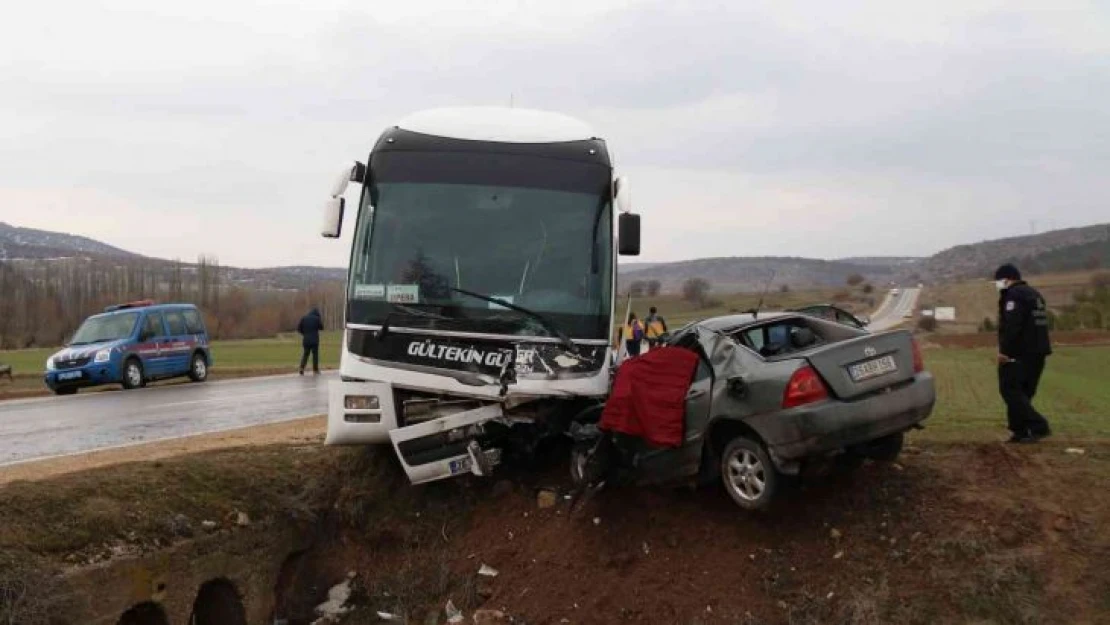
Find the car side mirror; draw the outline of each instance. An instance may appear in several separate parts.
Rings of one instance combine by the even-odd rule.
[[[639,256],[641,245],[640,238],[640,216],[632,213],[621,213],[618,219],[618,251],[620,255],[629,256]]]
[[[736,376],[735,377],[729,378],[727,382],[727,389],[729,394],[737,398],[744,398],[748,392],[748,385],[742,376]]]

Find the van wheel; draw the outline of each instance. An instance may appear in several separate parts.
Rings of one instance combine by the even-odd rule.
[[[56,395],[63,396],[73,395],[77,393],[78,389],[75,387],[71,387],[69,388],[58,388],[53,391]]]
[[[142,365],[138,359],[134,358],[129,358],[124,364],[122,379],[122,385],[125,390],[130,390],[140,388],[146,385],[146,381]]]
[[[207,379],[208,373],[207,364],[207,360],[203,353],[197,351],[192,357],[188,377],[194,382],[203,382]]]
[[[778,489],[780,477],[763,446],[754,440],[742,436],[734,439],[726,446],[721,458],[720,473],[725,487],[732,499],[742,508],[749,510],[763,510],[767,508]]]
[[[904,433],[901,432],[889,435],[864,443],[852,449],[852,451],[862,456],[878,462],[892,462],[896,460],[902,450],[904,442]]]

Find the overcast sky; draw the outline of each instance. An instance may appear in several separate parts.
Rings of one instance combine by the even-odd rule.
[[[924,255],[957,244],[1038,230],[1110,221],[1110,3],[937,0],[929,2],[715,2],[583,0],[512,1],[324,0],[256,3],[233,0],[42,1],[9,6],[0,22],[0,222],[83,234],[143,254],[189,259],[206,252],[234,265],[346,264],[349,245],[318,238],[319,208],[339,167],[366,154],[382,129],[410,111],[446,105],[505,104],[557,110],[582,118],[610,143],[619,172],[630,177],[636,209],[643,215],[645,262],[715,255]]]

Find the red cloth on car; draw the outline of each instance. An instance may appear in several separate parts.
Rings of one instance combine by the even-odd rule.
[[[698,355],[691,350],[674,347],[662,347],[651,350],[645,354],[625,361],[618,370],[611,395],[605,405],[599,427],[604,430],[640,437],[652,445],[660,447],[679,447],[684,441],[685,400],[698,362]]]

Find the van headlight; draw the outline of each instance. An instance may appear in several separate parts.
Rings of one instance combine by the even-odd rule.
[[[96,352],[94,359],[94,363],[104,363],[109,361],[111,356],[111,349],[103,349]]]
[[[54,359],[55,358],[51,357],[46,360],[45,367],[47,371],[54,371],[55,369]]]

